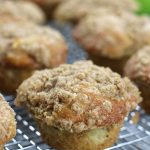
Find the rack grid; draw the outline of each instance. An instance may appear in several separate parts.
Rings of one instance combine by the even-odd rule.
[[[116,144],[110,148],[107,148],[107,150],[150,150],[150,116],[149,116],[139,107],[137,107],[136,111],[131,113],[130,113],[129,117],[125,119],[125,123],[121,130],[119,137],[119,138]],[[5,145],[5,149],[8,150],[56,150],[52,148],[51,148],[43,142],[40,136],[40,133],[37,128],[35,123],[32,119],[32,118],[24,109],[20,108],[16,108],[13,103],[15,97],[13,96],[5,96],[6,99],[14,110],[15,110],[16,114],[17,126],[17,134],[15,138],[11,141]],[[59,30],[65,36],[67,41],[69,45],[69,50],[68,63],[72,63],[76,60],[86,59],[87,57],[86,53],[81,49],[79,45],[76,44],[71,35],[71,31],[72,27],[71,25],[61,25],[54,22],[53,21],[50,25]],[[138,124],[134,125],[133,122],[132,117],[139,113],[141,119],[140,120]]]

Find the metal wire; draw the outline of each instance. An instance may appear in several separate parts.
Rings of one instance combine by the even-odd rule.
[[[39,131],[36,127],[35,123],[32,119],[32,118],[24,109],[16,108],[13,103],[14,96],[7,96],[5,97],[12,107],[16,112],[17,113],[16,118],[18,124],[17,127],[17,136],[10,142],[5,145],[5,149],[8,150],[54,150],[42,142]],[[117,143],[112,147],[107,149],[108,150],[149,150],[150,148],[150,116],[146,115],[142,110],[138,108],[138,110],[141,114],[141,118],[142,118],[137,125],[133,125],[130,119],[133,115],[133,113],[130,114],[128,118],[127,117],[124,126],[121,130],[119,138]]]
[[[141,110],[139,106],[136,111],[136,112],[133,112],[129,115],[129,117],[125,119],[125,123],[123,128],[121,130],[119,138],[116,144],[113,147],[106,149],[109,150],[150,150],[150,116],[146,115],[143,110]],[[13,103],[14,96],[5,96],[6,99],[10,104],[15,111],[17,115],[16,114],[17,126],[17,136],[11,141],[5,145],[5,149],[8,150],[54,150],[42,142],[39,131],[36,127],[35,123],[25,110],[20,108],[16,108]],[[59,25],[56,23],[51,23],[51,27],[52,26],[56,28],[62,32],[66,38],[69,44],[69,50],[68,63],[72,63],[76,60],[86,59],[87,57],[86,53],[84,53],[80,47],[80,46],[75,43],[71,35],[71,25],[63,26]],[[140,112],[141,118],[138,124],[133,126],[133,122],[132,118],[136,113],[137,112]]]

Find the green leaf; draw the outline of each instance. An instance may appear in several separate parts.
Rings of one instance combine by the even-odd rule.
[[[140,6],[140,8],[138,12],[140,14],[150,14],[150,0],[137,0]]]

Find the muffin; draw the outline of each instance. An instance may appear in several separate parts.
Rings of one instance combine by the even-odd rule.
[[[77,22],[84,17],[90,13],[90,11],[97,9],[101,9],[102,7],[111,9],[115,12],[117,10],[125,10],[133,12],[134,11],[138,9],[138,7],[137,3],[133,0],[112,0],[114,1],[106,0],[69,0],[71,1],[63,2],[56,8],[55,15],[54,15],[57,20],[62,21],[68,21]]]
[[[150,113],[150,46],[146,46],[138,51],[137,53],[133,55],[127,63],[125,67],[125,75],[126,75],[137,84],[139,88],[142,93],[143,99],[142,107],[144,108],[147,113]]]
[[[12,21],[8,19],[5,18],[0,20],[0,84],[0,90],[3,90],[5,92],[14,92],[21,82],[28,77],[36,70],[40,70],[46,68],[52,68],[57,66],[62,63],[65,63],[66,59],[67,51],[67,45],[62,35],[57,31],[49,27],[42,27],[35,24],[29,23],[31,22],[17,21]]]
[[[18,0],[19,1],[9,0],[0,0],[0,19],[3,16],[8,17],[14,19],[12,18],[17,18],[22,19],[27,21],[31,21],[32,19],[32,22],[37,23],[43,23],[45,21],[45,17],[43,13],[39,7],[33,3],[28,1],[24,1]]]
[[[119,74],[112,72],[109,68],[99,67],[95,65],[89,61],[80,61],[73,64],[68,64],[62,65],[57,68],[40,71],[35,72],[32,77],[29,78],[20,85],[17,91],[17,96],[15,102],[16,106],[22,106],[28,109],[36,120],[42,135],[44,141],[48,143],[51,146],[59,150],[102,150],[105,148],[110,146],[117,140],[118,134],[123,123],[125,117],[129,112],[130,110],[134,109],[141,100],[139,92],[136,86],[134,86],[128,78],[121,78]]]
[[[0,150],[4,150],[4,144],[6,143],[13,138],[16,134],[16,127],[15,114],[13,110],[12,110],[8,104],[4,99],[2,95],[0,93]]]
[[[75,38],[88,53],[89,54],[89,58],[93,60],[96,64],[108,67],[117,72],[122,74],[123,72],[123,68],[126,62],[131,55],[146,43],[146,40],[149,40],[148,36],[146,37],[147,32],[144,36],[145,36],[145,41],[142,35],[144,33],[141,28],[144,28],[145,23],[150,25],[150,20],[146,17],[138,17],[130,13],[123,12],[109,13],[107,13],[112,11],[108,11],[104,10],[106,11],[98,11],[98,13],[94,12],[90,15],[81,20],[77,26],[75,28],[73,32],[73,35]]]

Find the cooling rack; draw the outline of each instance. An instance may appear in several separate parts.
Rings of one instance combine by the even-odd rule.
[[[131,113],[130,113],[129,117],[125,119],[125,121],[124,125],[121,130],[118,140],[116,144],[110,148],[106,149],[109,150],[150,150],[150,116],[146,115],[144,111],[139,107],[137,107],[136,111]],[[52,148],[51,148],[43,142],[40,136],[40,133],[37,128],[35,123],[32,119],[32,118],[24,109],[20,108],[16,108],[13,103],[15,97],[13,96],[5,96],[6,99],[14,110],[15,110],[16,114],[17,126],[17,134],[15,138],[11,141],[5,145],[5,149],[8,150],[56,150]],[[68,63],[71,63],[77,60],[82,60],[87,58],[87,55],[73,39],[71,35],[71,32],[72,26],[67,24],[68,25],[61,25],[54,22],[50,23],[49,24],[55,28],[56,28],[61,31],[61,33],[65,36],[67,41],[69,45],[69,48]],[[138,118],[139,114],[141,119],[140,120],[138,124],[134,125],[135,119],[132,118]]]

